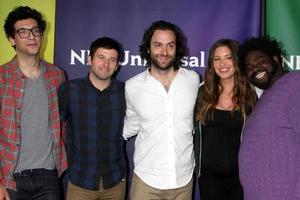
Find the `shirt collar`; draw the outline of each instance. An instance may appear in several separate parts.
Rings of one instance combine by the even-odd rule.
[[[26,78],[22,71],[20,69],[17,63],[17,56],[15,56],[11,61],[11,62],[14,67],[14,72],[16,75],[16,77],[17,79]],[[46,64],[40,59],[39,63],[41,68],[41,75],[43,75],[47,70]]]
[[[115,86],[114,88],[116,80],[112,79],[111,82],[111,84],[106,88],[102,91],[101,91],[93,85],[89,78],[89,73],[85,78],[86,81],[89,86],[95,90],[99,92],[109,91],[115,88]]]

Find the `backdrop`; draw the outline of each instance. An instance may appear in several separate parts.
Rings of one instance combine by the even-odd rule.
[[[122,67],[117,78],[124,81],[136,74],[145,70],[144,63],[139,56],[138,48],[145,30],[153,22],[157,20],[165,20],[177,24],[183,31],[188,39],[188,45],[190,49],[190,53],[185,62],[185,66],[203,74],[205,69],[208,51],[213,42],[222,38],[231,38],[241,42],[246,38],[250,36],[258,36],[260,32],[260,0],[229,0],[225,1],[213,0],[208,1],[200,0],[154,0],[150,1],[146,0],[128,0],[124,1],[118,0],[75,0],[71,0],[57,1],[55,7],[55,1],[51,0],[44,1],[32,0],[29,1],[13,0],[8,1],[0,0],[0,16],[2,22],[14,5],[30,5],[43,13],[48,22],[48,28],[44,36],[46,50],[45,48],[42,55],[47,61],[52,62],[54,52],[54,62],[65,69],[70,79],[86,76],[89,69],[87,62],[88,50],[91,42],[100,37],[107,36],[112,37],[118,40],[123,44],[125,51],[125,57],[122,63]],[[0,35],[1,42],[0,51],[0,63],[4,63],[10,59],[14,53],[6,40],[4,35]],[[130,176],[133,168],[132,164],[133,140],[127,143],[127,151],[129,160]],[[196,186],[194,195],[194,199],[200,199],[198,190]],[[12,51],[8,54],[2,54],[8,50]],[[52,17],[56,12],[54,24]],[[55,41],[52,36],[55,34]],[[48,50],[52,53],[47,54]]]
[[[208,51],[213,42],[221,38],[230,38],[241,41],[250,36],[255,36],[259,35],[260,29],[260,0],[246,1],[248,0],[229,0],[225,1],[213,0],[191,0],[187,1],[179,0],[154,0],[150,1],[146,0],[130,0],[124,1],[114,0],[104,1],[92,0],[88,1],[84,0],[66,0],[62,1],[57,1],[56,12],[55,55],[55,63],[63,67],[67,72],[69,79],[72,79],[84,76],[88,73],[87,59],[90,43],[99,37],[107,36],[112,37],[118,40],[123,44],[125,52],[125,57],[122,63],[122,67],[117,78],[124,81],[145,69],[144,63],[139,56],[138,48],[145,30],[153,22],[157,20],[165,20],[177,24],[184,32],[188,39],[188,45],[190,49],[190,53],[185,62],[185,66],[203,74],[205,69]],[[129,182],[133,170],[132,159],[134,140],[127,142],[127,151],[129,160],[130,168]],[[194,199],[200,199],[198,189],[196,186],[194,195]]]
[[[165,20],[176,24],[183,30],[187,37],[190,50],[190,55],[186,61],[185,66],[192,68],[202,74],[205,68],[208,49],[215,40],[222,38],[231,38],[242,42],[246,37],[259,35],[260,19],[260,0],[229,0],[225,1],[213,0],[190,0],[186,1],[182,0],[128,0],[124,1],[116,0],[91,0],[87,1],[83,0],[65,0],[63,1],[57,1],[56,12],[55,55],[55,63],[61,65],[67,72],[70,79],[81,77],[87,73],[88,67],[86,64],[90,43],[98,37],[109,36],[118,40],[123,44],[125,51],[125,59],[122,64],[123,66],[118,75],[119,79],[124,80],[144,70],[143,62],[139,57],[138,47],[141,41],[144,31],[153,21],[160,20]]]
[[[300,0],[292,0],[286,1],[278,0],[266,1],[266,33],[280,40],[284,46],[287,52],[287,56],[284,57],[284,63],[286,68],[290,70],[300,70],[300,47],[299,43],[300,29],[300,11],[299,13],[300,5]]]
[[[232,38],[242,42],[246,37],[259,35],[260,19],[260,0],[229,0],[225,1],[213,0],[208,1],[200,0],[166,0],[162,1],[130,0],[123,1],[119,0],[92,0],[88,1],[80,0],[73,1],[69,0],[59,1],[55,4],[55,0],[0,0],[0,24],[2,29],[6,16],[15,6],[26,5],[33,7],[42,12],[48,23],[44,38],[45,42],[43,46],[42,57],[50,62],[54,61],[66,70],[70,79],[85,76],[88,71],[86,60],[90,43],[98,37],[109,36],[119,40],[124,45],[126,57],[122,64],[123,66],[117,78],[122,80],[126,80],[135,74],[144,70],[143,61],[139,59],[138,47],[145,29],[154,21],[162,19],[175,23],[181,27],[188,38],[190,50],[190,55],[186,61],[186,66],[202,74],[205,69],[208,50],[214,41],[221,38]],[[266,33],[280,39],[288,53],[284,60],[286,67],[290,69],[300,69],[300,47],[298,43],[300,32],[300,15],[298,11],[300,7],[300,0],[294,0],[285,1],[279,0],[265,1],[266,3]],[[0,64],[6,62],[12,58],[15,53],[6,38],[4,32],[0,30]],[[131,158],[133,150],[133,145],[132,141],[127,144],[131,172],[132,168]],[[199,199],[199,192],[195,190],[195,199]],[[55,47],[55,61],[54,58],[54,45]]]

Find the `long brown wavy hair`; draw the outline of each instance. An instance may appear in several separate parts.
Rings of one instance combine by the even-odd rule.
[[[235,70],[234,77],[234,84],[232,100],[234,107],[232,111],[239,109],[242,117],[249,114],[254,107],[256,102],[257,98],[256,92],[252,86],[241,72],[238,66],[238,60],[237,56],[239,45],[236,41],[229,39],[222,39],[215,42],[210,49],[207,68],[205,72],[204,80],[204,84],[200,87],[195,109],[195,115],[196,121],[200,122],[204,124],[207,119],[213,119],[213,109],[217,106],[220,95],[224,89],[220,83],[220,78],[215,72],[213,64],[213,59],[216,48],[224,46],[228,47],[230,49],[233,62]],[[201,96],[201,98],[198,97]]]

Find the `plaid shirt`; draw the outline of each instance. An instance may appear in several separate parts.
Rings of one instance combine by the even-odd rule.
[[[0,168],[0,178],[1,184],[10,189],[16,189],[16,185],[13,177],[13,173],[17,162],[20,149],[20,137],[21,110],[24,93],[24,90],[26,82],[26,78],[17,65],[16,58],[15,56],[9,63],[0,66],[0,159],[1,163]],[[54,141],[53,145],[56,165],[59,175],[67,168],[66,153],[64,142],[62,137],[63,133],[61,130],[60,124],[58,107],[57,90],[60,84],[66,80],[63,71],[57,67],[43,61],[40,61],[40,65],[46,66],[46,70],[44,74],[44,78],[47,84],[47,88],[49,107],[49,112],[50,126]],[[34,149],[34,144],[32,146]]]
[[[61,85],[58,93],[60,113],[61,119],[68,122],[67,141],[68,161],[69,167],[68,172],[71,183],[80,187],[91,190],[98,190],[101,177],[105,189],[110,188],[118,184],[126,176],[127,168],[124,140],[122,136],[123,125],[126,107],[124,90],[125,84],[114,79],[109,87],[101,91],[94,87],[88,77],[85,78],[72,80]]]

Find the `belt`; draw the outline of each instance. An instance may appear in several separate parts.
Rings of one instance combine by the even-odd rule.
[[[20,172],[16,172],[15,171],[14,176],[31,176],[40,175],[57,176],[58,174],[56,169],[49,169],[39,168],[37,169],[30,169],[24,170]]]

